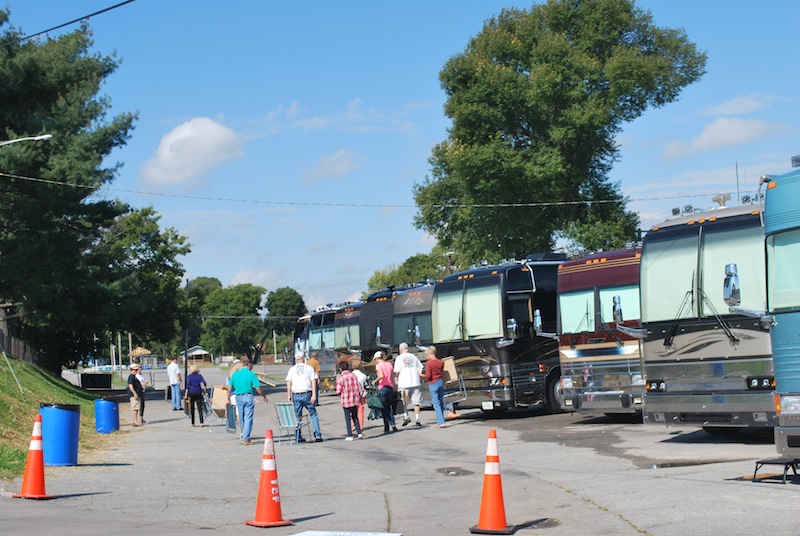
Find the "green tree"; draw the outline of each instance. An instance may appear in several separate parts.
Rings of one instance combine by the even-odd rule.
[[[38,350],[39,364],[58,372],[62,362],[79,358],[106,344],[109,331],[139,331],[141,335],[163,339],[172,333],[177,291],[182,270],[175,257],[188,251],[185,240],[170,229],[161,233],[152,209],[136,210],[119,201],[97,194],[116,177],[120,164],[108,166],[107,159],[113,150],[126,144],[136,114],[124,113],[108,119],[109,98],[98,94],[103,83],[119,66],[115,58],[90,53],[91,33],[85,23],[76,31],[41,41],[20,40],[20,32],[8,26],[8,13],[0,10],[1,41],[0,53],[0,138],[9,140],[46,133],[53,135],[51,141],[14,143],[0,147],[0,292],[4,301],[15,303],[21,316],[21,335]]]
[[[244,354],[252,358],[263,342],[264,322],[259,315],[265,288],[249,284],[241,284],[230,287],[215,290],[208,296],[203,309],[204,323],[200,344],[207,350],[216,354]]]
[[[266,324],[266,338],[271,337],[273,330],[279,334],[284,336],[293,332],[295,322],[293,320],[307,313],[307,308],[301,295],[295,290],[289,287],[284,287],[268,293],[265,304],[268,314],[265,320]]]
[[[506,9],[485,23],[481,32],[471,40],[464,51],[449,59],[439,76],[446,95],[445,114],[453,120],[447,139],[434,147],[430,161],[432,174],[413,189],[419,209],[414,224],[435,236],[440,244],[472,259],[522,258],[530,252],[551,250],[558,232],[576,240],[585,238],[585,228],[600,222],[617,222],[606,229],[617,234],[611,240],[618,242],[633,238],[639,219],[626,210],[626,201],[620,194],[618,185],[608,181],[608,174],[620,151],[614,140],[624,124],[638,117],[649,107],[660,107],[675,100],[683,88],[704,74],[706,56],[693,45],[682,30],[656,27],[649,12],[636,8],[633,0],[552,0],[527,10]]]
[[[452,269],[456,268],[451,263],[453,259],[453,253],[443,252],[440,247],[436,247],[430,254],[418,254],[408,258],[399,266],[392,265],[383,270],[376,270],[373,276],[368,280],[368,292],[373,292],[391,286],[399,286],[428,279],[436,279],[449,272],[448,266]]]

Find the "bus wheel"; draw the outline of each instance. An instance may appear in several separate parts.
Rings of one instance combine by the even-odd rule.
[[[563,394],[561,386],[560,377],[559,373],[554,372],[548,376],[546,386],[546,391],[545,408],[548,413],[561,413],[565,410],[562,408]]]
[[[729,427],[707,426],[703,426],[702,429],[707,433],[712,436],[725,437],[732,437],[737,435],[741,431],[741,427]]]

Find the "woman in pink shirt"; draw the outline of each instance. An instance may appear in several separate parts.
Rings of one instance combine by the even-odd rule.
[[[383,404],[382,415],[384,423],[384,433],[388,433],[397,431],[394,415],[393,407],[394,393],[395,391],[393,377],[394,368],[392,364],[387,362],[385,359],[383,351],[378,351],[373,355],[376,362],[376,370],[377,378],[372,383],[377,386]]]

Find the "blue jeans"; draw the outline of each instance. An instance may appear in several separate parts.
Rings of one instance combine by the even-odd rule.
[[[178,383],[176,384],[170,384],[171,394],[171,400],[173,409],[182,409],[181,404],[181,391],[180,384]]]
[[[249,441],[253,425],[254,413],[254,397],[252,393],[246,394],[237,394],[236,398],[237,406],[239,410],[240,419],[242,430],[242,440]]]
[[[314,438],[322,438],[317,412],[315,405],[311,403],[311,393],[296,394],[292,394],[292,400],[294,408],[298,421],[302,418],[302,408],[306,408],[310,416],[314,432]],[[302,437],[300,428],[298,427],[296,431],[296,442],[303,438]]]
[[[443,380],[438,380],[438,381],[428,384],[429,391],[431,396],[436,416],[436,421],[439,426],[445,424],[444,412],[443,411],[445,406],[444,397],[444,384]]]
[[[394,397],[394,388],[387,386],[385,386],[380,389],[380,396],[383,403],[382,415],[385,429],[391,427],[395,427],[395,419],[393,407]]]
[[[346,429],[347,437],[352,437],[352,433],[351,420],[358,436],[361,435],[362,431],[358,418],[358,406],[351,407],[343,407]]]

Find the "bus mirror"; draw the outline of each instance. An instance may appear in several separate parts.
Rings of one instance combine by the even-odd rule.
[[[506,324],[506,339],[518,339],[520,335],[519,332],[519,327],[517,322],[515,318],[508,318]]]
[[[727,264],[725,267],[725,277],[723,285],[723,298],[726,304],[730,307],[734,307],[740,305],[740,286],[736,264]]]
[[[346,345],[349,347],[351,346],[351,337],[349,331],[348,331],[345,336]]]
[[[615,324],[621,324],[623,321],[622,309],[621,304],[621,296],[615,296],[612,298],[613,304],[613,317]]]
[[[379,347],[381,344],[381,330],[380,326],[377,326],[376,329],[376,343]]]
[[[543,332],[543,325],[541,317],[541,312],[538,308],[534,312],[534,329],[537,336],[545,337],[553,339],[558,340],[558,335],[555,333]]]
[[[414,330],[414,342],[418,347],[421,341],[421,332],[419,326],[420,325],[415,325]]]

